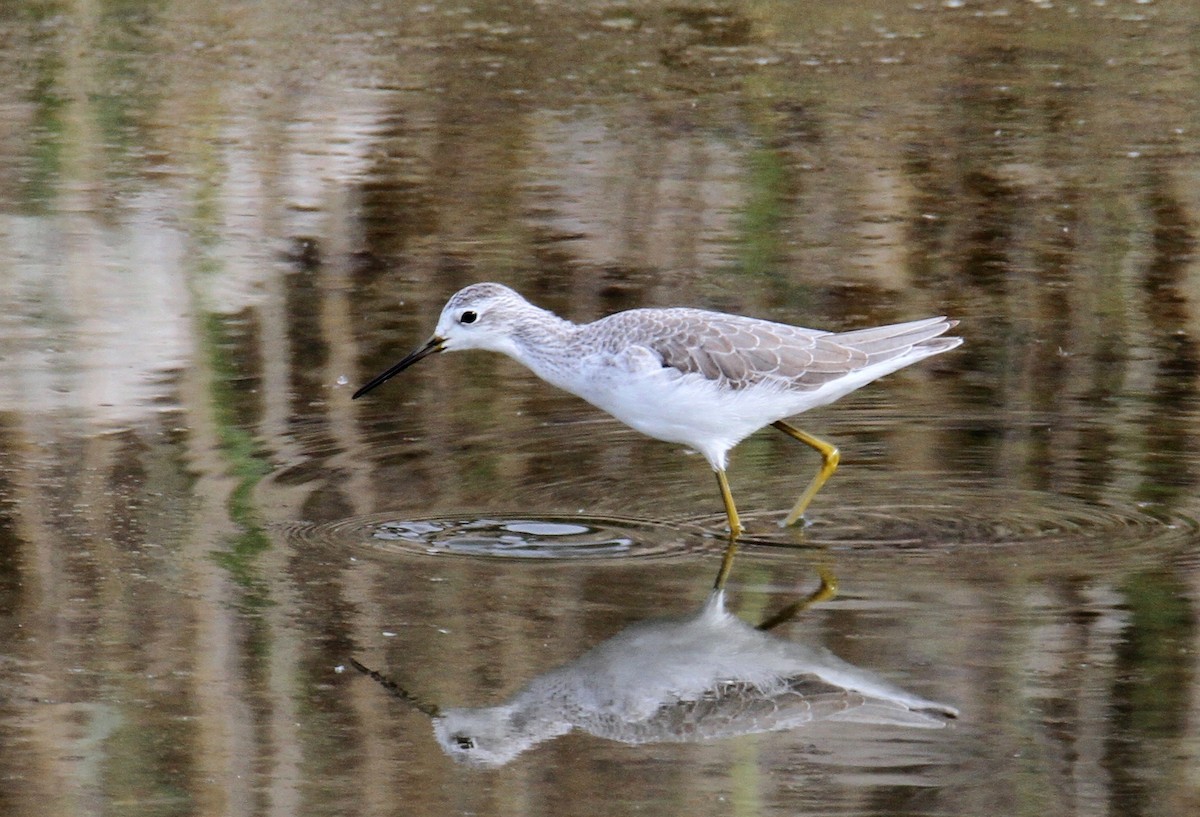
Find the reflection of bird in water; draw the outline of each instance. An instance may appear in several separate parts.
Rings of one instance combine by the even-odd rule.
[[[533,305],[511,289],[495,283],[477,283],[458,292],[445,305],[433,336],[422,346],[356,391],[356,399],[425,357],[437,352],[477,348],[505,353],[548,382],[581,397],[649,437],[689,446],[703,454],[715,471],[733,539],[743,531],[725,475],[728,452],[745,437],[769,424],[820,452],[823,465],[787,516],[786,524],[798,522],[813,497],[837,467],[839,452],[831,445],[783,422],[784,418],[828,404],[882,376],[960,345],[962,338],[940,337],[956,323],[939,317],[842,333],[814,330],[729,314],[681,308],[628,310],[579,326]]]
[[[725,610],[724,590],[714,591],[697,613],[686,617],[652,620],[634,624],[568,664],[537,677],[505,703],[489,707],[440,709],[419,704],[410,693],[355,661],[354,666],[387,686],[392,692],[432,716],[438,743],[456,760],[478,766],[500,766],[536,744],[576,729],[625,743],[691,742],[751,733],[785,730],[820,721],[937,728],[958,714],[954,708],[913,695],[873,674],[843,661],[824,648],[795,644],[748,625]]]

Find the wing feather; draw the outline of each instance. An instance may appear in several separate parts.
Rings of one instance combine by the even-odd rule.
[[[828,382],[869,365],[902,355],[944,333],[956,323],[940,317],[842,333],[834,333],[702,310],[675,308],[630,310],[603,318],[587,326],[588,340],[614,354],[630,346],[642,346],[657,355],[663,366],[685,374],[696,374],[735,389],[766,383],[797,390],[814,390]]]

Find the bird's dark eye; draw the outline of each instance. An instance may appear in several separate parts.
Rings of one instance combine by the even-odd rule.
[[[478,313],[472,310],[467,310],[461,314],[459,319],[461,324],[473,324],[478,318]]]
[[[453,738],[457,747],[464,750],[470,750],[475,748],[475,744],[472,738],[466,735],[455,735]],[[475,313],[469,313],[473,315]]]

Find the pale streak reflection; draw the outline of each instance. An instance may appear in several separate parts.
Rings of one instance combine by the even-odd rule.
[[[430,717],[438,745],[455,761],[478,767],[500,767],[537,745],[575,730],[627,744],[696,742],[794,729],[819,722],[875,726],[938,729],[959,715],[957,708],[915,695],[863,668],[847,663],[825,648],[794,642],[769,633],[812,603],[833,596],[835,584],[824,576],[821,585],[806,601],[795,603],[755,628],[727,610],[725,590],[715,589],[696,612],[686,616],[638,621],[566,664],[536,677],[504,703],[495,706],[440,708],[352,658],[353,667],[377,680],[394,695]]]

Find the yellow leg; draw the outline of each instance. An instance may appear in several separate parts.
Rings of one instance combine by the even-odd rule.
[[[744,531],[728,483],[724,470],[716,470],[716,474],[729,524],[729,542],[722,560],[721,566],[714,584],[714,589],[718,590],[723,589],[731,570],[734,558],[737,552],[737,539]]]
[[[785,520],[785,525],[793,525],[802,518],[805,511],[813,498],[837,468],[840,458],[838,449],[822,440],[782,421],[772,423],[775,428],[815,449],[821,454],[823,461],[821,467],[791,510]]]
[[[790,620],[801,612],[818,603],[832,599],[837,595],[838,585],[836,575],[824,568],[818,568],[821,581],[821,585],[807,597],[786,607],[778,613],[758,625],[757,629],[764,631],[769,631]]]
[[[737,541],[736,537],[731,536],[725,552],[723,556],[720,568],[713,586],[713,590],[722,590],[725,585],[732,568],[734,558],[738,550]]]
[[[727,516],[731,536],[735,538],[741,535],[745,530],[741,523],[730,489],[725,472],[721,470],[715,470],[716,476]]]

